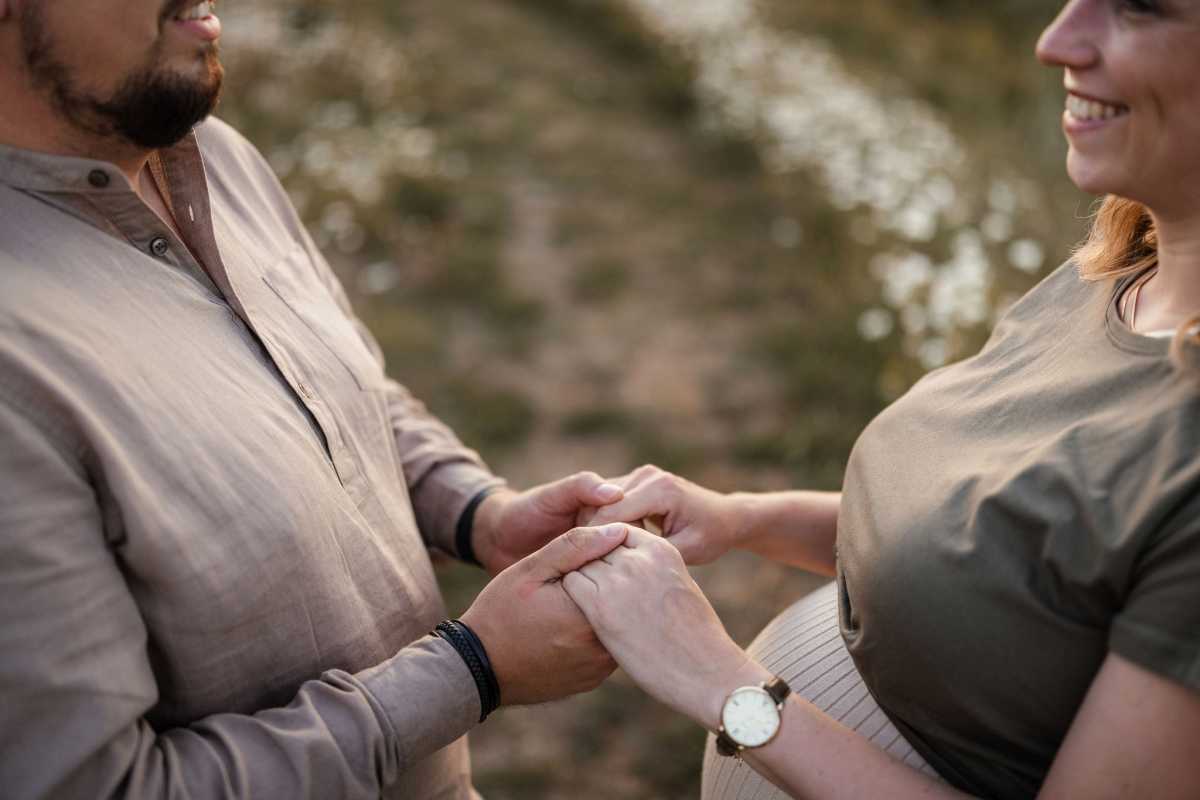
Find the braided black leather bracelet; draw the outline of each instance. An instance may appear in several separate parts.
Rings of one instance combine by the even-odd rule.
[[[472,630],[458,619],[439,622],[433,633],[451,644],[463,659],[475,681],[480,700],[481,710],[480,722],[484,721],[490,713],[500,705],[500,691],[497,679],[482,642]]]

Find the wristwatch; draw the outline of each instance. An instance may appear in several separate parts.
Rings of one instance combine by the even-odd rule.
[[[738,756],[742,750],[760,747],[772,741],[781,726],[783,704],[792,690],[782,678],[776,677],[758,686],[743,686],[732,691],[724,703],[721,714],[721,722],[716,739],[716,751],[723,756]]]

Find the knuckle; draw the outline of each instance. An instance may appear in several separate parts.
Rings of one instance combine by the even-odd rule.
[[[662,472],[654,476],[651,483],[655,488],[667,492],[678,491],[680,487],[678,478],[670,473]]]
[[[577,527],[570,530],[563,535],[562,539],[566,545],[576,550],[583,550],[588,533],[589,528],[581,527]]]
[[[648,548],[652,559],[658,564],[665,565],[672,564],[680,559],[679,550],[666,539],[659,538],[655,540]]]

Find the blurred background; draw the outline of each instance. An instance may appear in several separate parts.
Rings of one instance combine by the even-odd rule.
[[[518,488],[587,468],[614,475],[651,461],[716,489],[838,488],[848,451],[865,422],[925,372],[975,351],[1004,307],[1063,260],[1083,233],[1091,202],[1064,179],[1061,75],[1035,63],[1033,43],[1061,4],[1042,0],[660,0],[256,0],[223,7],[227,91],[220,112],[264,151],[387,353],[389,369]],[[645,698],[620,673],[595,693],[535,709],[505,709],[472,735],[477,785],[490,798],[697,798],[703,731]],[[736,554],[695,573],[736,639],[745,644],[782,608],[820,584],[814,577]],[[448,563],[439,568],[452,614],[464,610],[482,584],[482,573]]]

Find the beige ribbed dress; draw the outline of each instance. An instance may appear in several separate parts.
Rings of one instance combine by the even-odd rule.
[[[772,672],[784,678],[795,693],[862,735],[897,759],[933,776],[935,772],[901,735],[880,709],[864,685],[843,643],[839,629],[836,583],[831,582],[801,599],[784,611],[765,628],[748,648],[749,654]],[[714,737],[709,735],[704,759],[702,797],[706,800],[776,800],[788,797],[741,760],[716,755]]]

